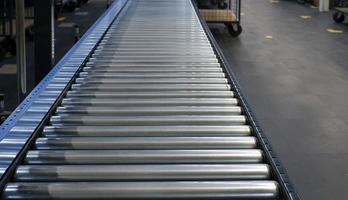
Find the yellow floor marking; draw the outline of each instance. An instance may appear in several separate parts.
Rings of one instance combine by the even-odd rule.
[[[17,68],[16,65],[12,64],[4,64],[4,65],[0,67],[0,74],[15,74],[17,72]]]
[[[300,16],[300,18],[306,20],[311,19],[311,16],[302,15],[304,16]]]
[[[328,32],[333,33],[343,33],[343,31],[338,29],[327,29]]]
[[[60,22],[65,20],[67,18],[65,17],[60,17],[56,20]]]
[[[268,39],[273,39],[273,36],[269,35],[266,35],[265,38]]]
[[[277,4],[275,3],[279,3],[279,0],[270,0],[270,3]]]

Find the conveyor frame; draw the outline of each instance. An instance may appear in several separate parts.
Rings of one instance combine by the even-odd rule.
[[[17,166],[22,160],[27,151],[32,145],[34,140],[48,121],[50,116],[53,114],[78,73],[83,65],[85,63],[112,23],[116,20],[119,13],[127,5],[127,0],[121,0],[113,3],[109,8],[94,24],[81,39],[63,58],[17,108],[3,124],[0,128],[0,141],[9,134],[11,130],[16,124],[34,101],[49,84],[50,82],[64,65],[76,65],[76,71],[66,86],[51,105],[47,112],[42,116],[42,120],[38,123],[36,127],[30,127],[32,128],[26,131],[31,133],[25,144],[18,149],[16,155],[11,162],[1,168],[1,174],[0,189],[2,189],[10,178]],[[272,166],[275,178],[280,184],[282,192],[286,199],[295,200],[298,198],[287,176],[265,135],[256,121],[253,113],[247,103],[242,93],[238,82],[227,61],[209,29],[209,28],[198,11],[198,9],[194,3],[192,3],[196,11],[198,17],[211,43],[219,61],[223,68],[231,85],[243,108],[243,112],[247,117],[249,123],[252,127],[254,135],[258,138],[261,148],[265,153],[268,163]],[[89,42],[82,56],[77,54],[78,50],[85,47],[82,46],[87,43],[87,40]],[[90,41],[89,37],[93,35],[93,42]],[[77,58],[77,61],[71,61],[72,58]]]

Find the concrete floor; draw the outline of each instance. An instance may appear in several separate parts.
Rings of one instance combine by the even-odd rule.
[[[257,118],[280,158],[301,199],[312,200],[346,200],[348,195],[348,72],[348,24],[334,24],[329,13],[318,14],[317,10],[289,1],[281,1],[274,5],[268,0],[243,0],[243,14],[242,23],[244,31],[239,38],[231,38],[223,26],[212,25],[212,31],[230,63],[241,85],[243,91]],[[326,32],[330,28],[344,30],[342,34],[337,34]],[[307,14],[313,18],[306,20],[299,17]],[[273,39],[265,38],[272,35]]]

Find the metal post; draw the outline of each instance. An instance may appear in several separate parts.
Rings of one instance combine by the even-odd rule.
[[[4,95],[2,94],[0,94],[0,115],[3,111],[4,113],[5,108],[4,101]]]
[[[74,27],[75,29],[75,36],[74,34],[75,43],[78,42],[79,38],[80,40],[80,28],[76,23]]]
[[[111,0],[107,0],[107,3],[106,8],[108,9],[111,3]]]
[[[329,10],[329,4],[330,4],[329,0],[320,0],[319,3],[319,11],[322,12],[328,12]]]
[[[35,83],[38,84],[42,79],[51,69],[54,63],[54,58],[55,54],[54,47],[54,7],[53,0],[35,0],[34,15],[34,34],[35,64],[34,69],[35,67]]]
[[[22,0],[16,0],[16,28],[17,56],[17,66],[18,88],[18,98],[19,102],[24,98],[27,91],[26,80],[26,59],[25,38],[25,27],[24,22],[25,18],[24,1]]]

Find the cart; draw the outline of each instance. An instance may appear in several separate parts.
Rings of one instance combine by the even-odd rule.
[[[335,7],[335,11],[332,17],[333,17],[333,19],[336,23],[340,23],[344,22],[345,18],[345,15],[348,15],[348,0],[340,0],[338,3],[338,7]]]
[[[313,2],[313,0],[298,0],[296,1],[300,4],[312,4]]]
[[[241,0],[196,0],[197,4],[202,16],[208,24],[209,23],[222,23],[227,27],[230,34],[234,37],[235,37],[239,36],[242,32],[242,28],[240,24],[241,12]]]

